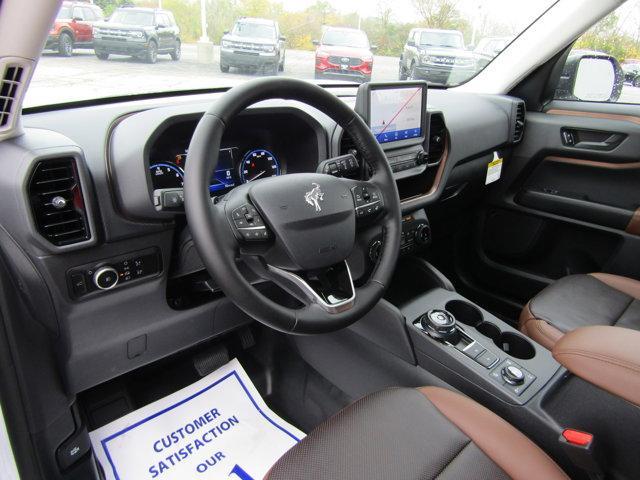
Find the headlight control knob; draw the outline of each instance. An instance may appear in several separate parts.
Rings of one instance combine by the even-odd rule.
[[[108,290],[114,288],[117,284],[119,279],[117,270],[115,268],[108,266],[104,266],[97,269],[93,276],[93,282],[96,287],[101,290]]]

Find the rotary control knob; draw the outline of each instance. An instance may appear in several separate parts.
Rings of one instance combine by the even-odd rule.
[[[457,343],[459,336],[456,326],[456,320],[454,316],[445,310],[439,310],[435,309],[430,311],[420,317],[420,322],[423,329],[428,335],[437,340],[448,341],[452,343]]]
[[[112,267],[108,266],[104,266],[97,269],[93,276],[93,282],[96,287],[101,290],[108,290],[113,288],[117,285],[118,281],[118,273],[116,269]]]
[[[511,365],[503,368],[501,372],[503,378],[508,384],[513,385],[520,385],[524,383],[525,378],[524,374],[520,368]]]
[[[431,241],[431,230],[429,225],[425,223],[421,223],[416,227],[415,236],[415,240],[419,245],[424,246],[428,245]]]

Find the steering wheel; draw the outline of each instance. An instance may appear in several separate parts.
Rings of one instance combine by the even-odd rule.
[[[195,245],[208,271],[228,298],[252,318],[283,332],[306,334],[329,332],[343,328],[363,317],[382,297],[394,271],[400,243],[401,213],[399,197],[392,173],[382,149],[363,120],[342,100],[318,86],[300,80],[275,77],[253,80],[231,89],[212,105],[199,121],[189,147],[184,180],[185,211]],[[315,108],[332,118],[352,137],[357,148],[371,173],[367,181],[352,180],[319,173],[302,173],[270,177],[238,186],[225,196],[215,199],[210,196],[209,185],[216,168],[223,132],[233,118],[253,103],[276,98],[298,101]],[[356,289],[346,260],[354,248],[356,236],[363,227],[382,226],[383,242],[378,261],[364,284]],[[243,276],[237,262],[242,261],[261,278],[272,281],[301,302],[300,308],[284,306],[265,296]]]

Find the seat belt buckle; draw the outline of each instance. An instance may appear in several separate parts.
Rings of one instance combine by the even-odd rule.
[[[574,429],[567,428],[563,430],[559,438],[559,441],[564,451],[576,467],[588,473],[590,479],[595,479],[604,478],[604,458],[602,457],[601,448],[597,448],[595,436],[590,433]]]

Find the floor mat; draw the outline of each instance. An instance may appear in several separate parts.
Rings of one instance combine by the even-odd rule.
[[[158,479],[163,480],[180,480],[197,478],[205,480],[225,478],[245,480],[261,480],[278,458],[304,437],[304,433],[281,419],[267,407],[239,362],[234,359],[226,365],[193,384],[114,421],[90,433],[93,448],[107,479],[128,480]]]

